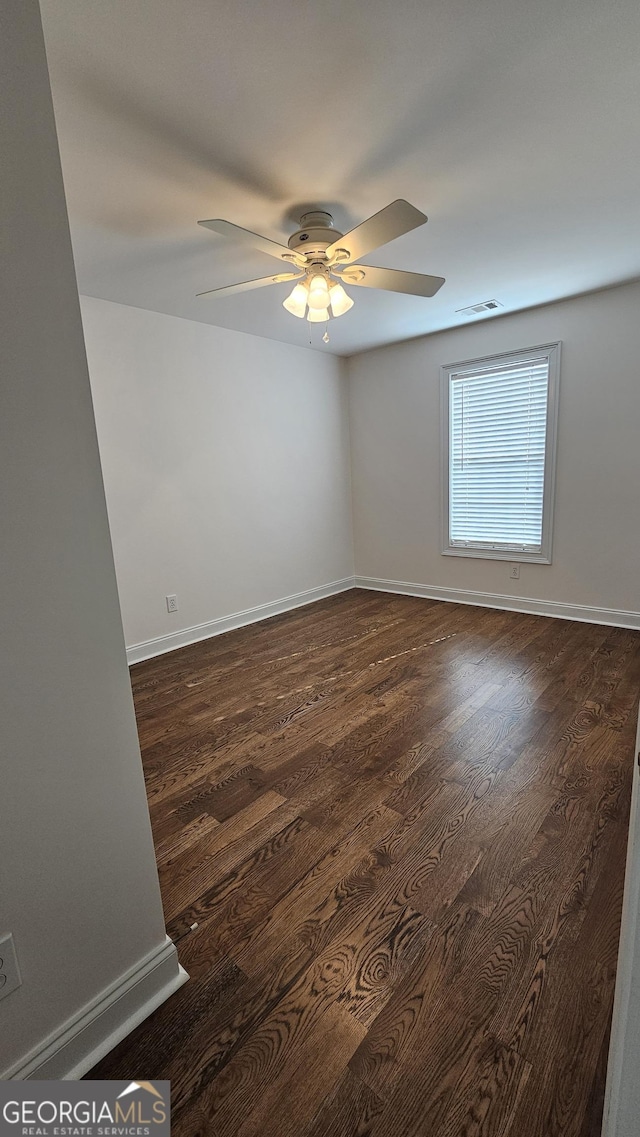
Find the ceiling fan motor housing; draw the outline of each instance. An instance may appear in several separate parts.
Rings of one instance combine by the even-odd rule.
[[[301,228],[288,239],[288,247],[297,252],[304,253],[312,262],[315,256],[323,260],[326,248],[335,242],[343,234],[334,229],[332,216],[328,213],[323,211],[312,211],[302,215],[300,222]]]

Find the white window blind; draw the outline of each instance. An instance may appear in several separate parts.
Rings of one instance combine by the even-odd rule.
[[[545,353],[539,357],[496,364],[449,375],[449,547],[456,548],[510,551],[533,554],[541,553],[543,545],[543,522],[548,402],[549,398],[549,355]]]

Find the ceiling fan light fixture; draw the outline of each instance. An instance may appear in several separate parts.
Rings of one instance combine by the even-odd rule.
[[[340,283],[332,285],[329,291],[331,310],[334,317],[340,316],[348,311],[353,307],[354,303],[353,299],[347,294]]]
[[[445,282],[444,278],[407,271],[366,266],[358,263],[375,249],[426,224],[427,216],[403,199],[397,199],[358,225],[345,235],[334,229],[331,214],[319,209],[308,211],[300,218],[301,229],[290,237],[286,246],[221,218],[199,221],[200,225],[222,236],[239,240],[273,257],[290,269],[298,269],[208,290],[197,295],[211,297],[226,296],[289,281],[298,281],[291,293],[283,302],[284,309],[296,317],[314,323],[326,322],[349,311],[355,303],[341,285],[363,285],[369,288],[427,298],[434,296]]]
[[[309,288],[308,303],[310,308],[318,310],[327,309],[330,302],[329,289],[326,277],[321,274],[315,274],[312,279]]]
[[[283,307],[294,316],[303,319],[305,315],[308,299],[308,286],[304,283],[297,283],[294,287],[291,293],[283,302]]]
[[[307,316],[307,321],[313,323],[325,322],[329,320],[330,316],[328,308],[321,309],[309,307],[309,310]]]

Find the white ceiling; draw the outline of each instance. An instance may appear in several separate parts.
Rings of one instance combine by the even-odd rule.
[[[194,298],[198,291],[280,271],[275,260],[197,227],[199,218],[222,217],[286,243],[303,208],[328,207],[343,232],[399,196],[429,214],[429,224],[368,256],[367,263],[441,275],[448,281],[433,300],[353,288],[354,309],[330,325],[331,343],[324,349],[321,325],[311,329],[314,347],[343,354],[467,322],[455,310],[493,297],[515,310],[640,276],[640,5],[635,0],[41,0],[80,290],[86,294],[307,346],[311,327],[280,307],[291,286],[280,285],[217,300]]]

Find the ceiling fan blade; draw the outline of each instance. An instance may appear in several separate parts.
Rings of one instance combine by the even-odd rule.
[[[308,263],[305,256],[292,250],[287,247],[223,219],[200,220],[198,224],[223,236],[235,238],[249,244],[263,252],[284,261],[302,266]]]
[[[269,285],[286,282],[303,277],[305,273],[293,272],[291,273],[283,273],[275,275],[243,282],[236,284],[222,287],[203,292],[197,294],[198,297],[228,295],[259,288]]]
[[[339,273],[335,273],[346,285],[355,285],[426,297],[433,297],[445,282],[445,278],[427,275],[407,271],[358,265],[349,265]]]
[[[379,247],[427,222],[428,217],[403,199],[397,199],[335,242],[326,249],[326,256],[330,259],[339,251],[345,250],[348,254],[348,262],[355,261]],[[341,257],[343,264],[347,258]]]

